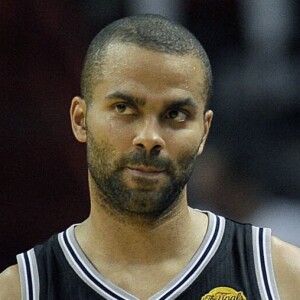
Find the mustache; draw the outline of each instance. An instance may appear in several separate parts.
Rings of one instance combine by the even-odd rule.
[[[118,166],[121,168],[125,166],[132,165],[137,166],[142,165],[148,167],[152,167],[167,170],[172,170],[172,164],[171,160],[165,157],[159,157],[156,155],[143,151],[135,151],[120,159]]]

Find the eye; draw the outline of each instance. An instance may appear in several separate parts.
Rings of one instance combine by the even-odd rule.
[[[177,122],[182,122],[186,121],[188,116],[187,113],[180,110],[175,109],[173,110],[168,111],[166,115],[166,119],[170,119],[173,120]]]
[[[135,113],[134,109],[127,104],[123,103],[119,103],[114,106],[115,111],[120,114],[127,115],[131,114],[135,114]]]

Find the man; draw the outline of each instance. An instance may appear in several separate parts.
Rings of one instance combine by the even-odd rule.
[[[79,142],[87,143],[87,153],[91,208],[90,216],[83,223],[72,226],[66,231],[54,236],[44,244],[18,256],[18,265],[10,267],[0,276],[0,299],[87,299],[281,299],[296,299],[300,294],[300,250],[271,236],[269,230],[236,223],[211,213],[194,210],[187,205],[186,185],[191,174],[196,157],[202,153],[214,113],[207,108],[212,79],[209,61],[202,47],[192,34],[182,27],[159,16],[145,15],[123,19],[113,23],[99,33],[89,48],[82,75],[82,97],[74,97],[70,111],[73,132]]]

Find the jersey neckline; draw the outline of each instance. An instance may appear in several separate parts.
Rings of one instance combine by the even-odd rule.
[[[150,297],[149,300],[162,300],[173,299],[177,297],[187,289],[201,273],[212,258],[216,252],[221,242],[224,233],[225,225],[225,219],[210,212],[204,211],[208,216],[208,226],[203,241],[189,262],[182,271],[177,274],[165,287]],[[78,243],[75,236],[75,230],[76,224],[74,224],[65,231],[58,235],[58,240],[65,257],[69,264],[82,281],[97,293],[106,299],[115,300],[138,300],[138,298],[119,287],[107,279],[94,267],[85,254]]]

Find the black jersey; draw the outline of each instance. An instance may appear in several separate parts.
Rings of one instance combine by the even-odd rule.
[[[280,299],[277,289],[273,271],[271,253],[271,233],[269,229],[255,227],[249,224],[241,224],[207,212],[209,219],[209,225],[203,241],[191,260],[183,270],[161,290],[148,299],[153,300],[182,299],[191,300],[275,300]],[[115,285],[100,274],[85,255],[77,242],[74,232],[75,224],[67,230],[52,237],[45,243],[17,256],[20,273],[23,300],[58,300],[62,299],[67,300],[103,299],[118,300],[124,299],[137,300],[138,298]]]

